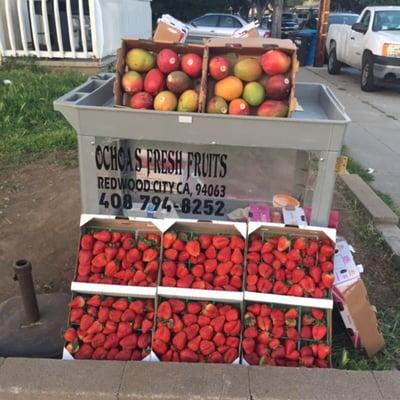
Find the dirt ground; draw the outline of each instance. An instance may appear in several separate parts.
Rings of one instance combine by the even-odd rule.
[[[15,170],[4,170],[0,172],[0,229],[1,233],[0,250],[0,271],[3,278],[0,282],[0,302],[18,292],[18,285],[13,279],[12,266],[16,259],[25,258],[32,262],[34,279],[38,292],[68,291],[73,274],[74,264],[78,241],[80,206],[79,181],[79,172],[77,167],[66,167],[64,162],[44,159]],[[340,210],[340,228],[338,234],[344,236],[356,249],[356,261],[364,265],[365,271],[364,275],[372,302],[378,306],[395,304],[400,294],[399,274],[391,265],[387,251],[374,243],[369,243],[364,234],[367,223],[354,213],[354,205],[340,190],[335,194],[334,208]]]

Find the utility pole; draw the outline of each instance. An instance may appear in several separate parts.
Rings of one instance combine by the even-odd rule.
[[[281,38],[281,24],[283,8],[283,0],[274,0],[273,3],[272,25],[271,28],[271,37],[276,38]]]
[[[314,66],[318,67],[322,67],[324,64],[325,47],[326,39],[328,28],[328,22],[330,10],[330,0],[320,0],[320,5],[318,26],[317,33],[317,43],[316,56],[314,62]]]

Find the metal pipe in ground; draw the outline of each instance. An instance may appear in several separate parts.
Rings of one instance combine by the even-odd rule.
[[[14,279],[18,280],[19,285],[26,318],[26,324],[32,324],[36,322],[40,319],[40,315],[35,291],[32,276],[32,266],[30,262],[26,260],[22,259],[16,261],[14,265],[15,278]]]

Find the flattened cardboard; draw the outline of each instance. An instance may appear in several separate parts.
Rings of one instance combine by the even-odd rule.
[[[165,43],[184,43],[187,37],[189,31],[189,27],[185,24],[168,14],[164,14],[159,20],[158,18],[158,24],[152,39],[156,42]]]
[[[356,283],[346,288],[341,294],[343,299],[343,303],[346,307],[342,307],[347,314],[350,323],[353,327],[354,334],[358,336],[361,346],[365,348],[368,357],[372,357],[386,345],[382,334],[379,330],[375,310],[370,304],[366,288],[362,280],[360,278]],[[356,345],[359,340],[355,340]]]
[[[291,81],[292,85],[288,100],[289,111],[288,112],[288,117],[291,117],[296,108],[297,102],[295,98],[295,76],[299,68],[297,56],[297,47],[290,39],[275,39],[256,37],[249,37],[247,38],[211,38],[204,41],[205,46],[208,50],[207,58],[210,58],[214,55],[225,55],[235,53],[237,59],[245,57],[251,57],[259,59],[267,51],[273,49],[279,49],[286,53],[290,56],[292,61],[290,70],[288,74]],[[203,73],[203,77],[205,90],[201,92],[200,97],[205,96],[201,99],[202,107],[201,112],[205,112],[205,109],[209,95],[207,94],[212,83],[212,79],[208,80],[208,62]]]
[[[336,249],[334,259],[334,264],[335,286],[338,286],[350,282],[354,283],[356,280],[360,279],[360,273],[358,268],[354,261],[350,248],[348,244],[345,240],[341,240],[336,243]]]
[[[202,57],[203,57],[203,70],[204,68],[204,64],[208,65],[207,50],[201,45],[188,45],[181,43],[172,43],[170,44],[154,42],[152,40],[138,39],[122,39],[121,48],[117,51],[116,74],[114,85],[114,98],[115,106],[120,107],[127,107],[133,112],[139,112],[142,110],[135,110],[127,106],[129,102],[129,96],[124,93],[121,83],[121,80],[124,74],[127,70],[125,59],[128,51],[134,48],[141,48],[152,52],[156,54],[164,48],[168,48],[174,51],[179,55],[190,53],[195,53]],[[199,99],[201,99],[202,86],[201,85],[200,90]],[[199,101],[199,105],[198,110],[200,110],[200,100]],[[200,81],[200,86],[202,83],[202,78]]]

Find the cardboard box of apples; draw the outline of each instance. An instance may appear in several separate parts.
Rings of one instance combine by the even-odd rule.
[[[123,40],[121,49],[118,54],[116,80],[114,90],[116,106],[126,106],[136,109],[152,109],[158,111],[201,112],[246,116],[251,115],[262,117],[289,117],[295,109],[295,74],[298,68],[296,48],[291,41],[256,38],[207,39],[204,46],[160,43],[144,40]]]

